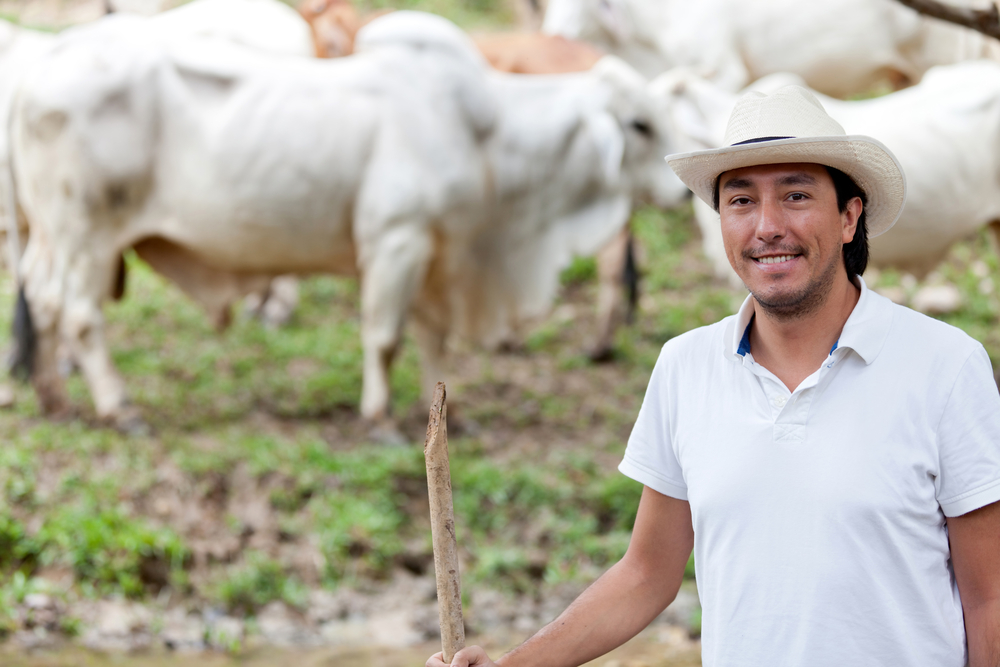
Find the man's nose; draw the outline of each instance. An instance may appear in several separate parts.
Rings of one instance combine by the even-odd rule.
[[[783,238],[786,232],[784,212],[779,203],[770,198],[765,198],[759,206],[755,234],[758,239],[765,242],[772,242]]]

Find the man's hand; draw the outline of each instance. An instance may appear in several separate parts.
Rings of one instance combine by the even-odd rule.
[[[444,662],[442,652],[436,653],[427,660],[425,667],[496,667],[496,664],[489,658],[484,649],[478,646],[472,646],[461,650],[454,657],[450,665]]]
[[[688,502],[666,496],[645,487],[640,503],[629,547],[624,557],[593,584],[559,617],[521,645],[499,659],[502,667],[569,667],[587,663],[629,640],[650,623],[674,598],[682,582],[684,569],[693,546],[692,518]],[[425,667],[498,667],[480,647],[470,647],[457,653],[450,666],[443,662],[440,652],[429,659]]]

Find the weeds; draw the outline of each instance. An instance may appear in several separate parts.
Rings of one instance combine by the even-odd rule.
[[[295,577],[288,574],[282,564],[258,552],[251,551],[246,554],[242,564],[231,569],[223,579],[216,584],[213,596],[222,602],[231,613],[252,614],[270,602],[279,600],[294,607],[303,607],[307,598],[307,591],[301,582]]]
[[[243,316],[224,334],[213,333],[200,310],[131,256],[127,299],[106,309],[109,345],[135,400],[154,427],[156,436],[134,440],[97,426],[81,378],[72,377],[70,390],[82,418],[61,424],[43,420],[30,390],[18,388],[16,408],[0,413],[0,569],[0,632],[11,626],[25,589],[50,567],[74,574],[73,594],[145,596],[164,586],[247,615],[273,600],[303,605],[305,580],[331,586],[390,576],[397,566],[425,572],[431,551],[421,448],[369,446],[357,410],[362,378],[357,281],[320,276],[302,282],[302,304],[288,328],[274,332]],[[591,579],[626,552],[642,486],[615,472],[658,353],[665,339],[733,312],[734,295],[710,277],[689,211],[666,215],[648,208],[635,214],[634,231],[644,251],[643,299],[637,323],[617,334],[615,365],[592,366],[583,356],[597,284],[592,261],[576,261],[565,274],[561,313],[527,334],[524,348],[508,356],[457,350],[449,395],[456,417],[451,450],[457,530],[470,584],[534,592],[541,586]],[[999,265],[983,234],[956,248],[938,272],[959,287],[967,301],[961,311],[945,318],[982,340],[995,359],[1000,353]],[[278,541],[316,549],[316,572],[284,559],[284,551],[240,544],[226,557],[195,559],[199,534],[238,539],[243,528],[230,509],[236,469],[264,494]],[[427,408],[420,402],[416,351],[407,339],[399,352],[392,379],[396,414],[412,439],[419,441]],[[156,489],[170,491],[205,514],[192,527],[156,505]],[[0,328],[8,327],[13,295],[9,287],[0,291]],[[901,278],[886,270],[881,285]]]
[[[187,551],[178,536],[169,529],[151,527],[146,521],[129,517],[119,507],[101,508],[86,505],[78,507],[67,507],[56,510],[42,526],[34,540],[39,546],[38,561],[43,565],[65,565],[71,568],[80,584],[97,595],[119,592],[131,597],[141,597],[148,587],[158,588],[170,584],[170,574],[183,567]]]

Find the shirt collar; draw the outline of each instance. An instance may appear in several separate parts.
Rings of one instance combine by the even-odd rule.
[[[858,302],[845,324],[840,337],[831,350],[831,354],[838,349],[853,349],[867,364],[871,364],[879,354],[888,335],[892,319],[892,301],[870,290],[863,279],[859,275],[858,282],[861,293]],[[749,350],[749,326],[755,314],[752,297],[748,295],[737,313],[733,324],[728,331],[727,346],[731,355],[740,358]]]
[[[893,304],[891,300],[869,289],[863,279],[859,275],[858,280],[861,291],[860,299],[845,324],[838,342],[838,348],[852,348],[869,365],[876,359],[884,345],[891,327],[893,315]]]
[[[748,295],[744,301],[736,315],[735,322],[729,333],[728,347],[730,354],[741,357],[749,350],[749,326],[755,314],[753,303],[752,295]]]

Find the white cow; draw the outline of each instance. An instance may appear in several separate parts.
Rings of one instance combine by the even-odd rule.
[[[166,40],[176,41],[196,37],[209,37],[223,39],[270,53],[312,57],[314,48],[309,26],[294,9],[278,0],[195,0],[185,5],[150,18],[150,24]],[[22,28],[0,18],[0,135],[0,168],[5,174],[8,168],[7,125],[10,101],[20,74],[51,48],[58,38],[55,34]],[[7,176],[0,181],[0,227],[6,228],[8,198],[6,194]]]
[[[643,87],[625,65],[611,61],[591,73],[566,76],[563,97],[551,95],[549,87],[488,78],[486,64],[465,35],[441,18],[401,11],[373,22],[359,34],[357,55],[332,61],[264,58],[209,39],[167,49],[145,35],[113,30],[81,31],[41,61],[21,88],[14,109],[14,162],[19,196],[34,230],[23,260],[24,289],[35,333],[34,382],[45,409],[63,409],[67,400],[53,360],[57,340],[67,341],[81,365],[99,415],[127,428],[138,416],[126,405],[124,384],[111,364],[104,339],[101,305],[113,280],[115,258],[129,247],[211,310],[276,274],[328,272],[360,276],[364,370],[361,409],[367,419],[384,420],[389,408],[388,373],[407,313],[411,311],[425,362],[425,384],[434,382],[446,334],[454,330],[493,344],[547,304],[561,268],[573,252],[587,252],[619,230],[633,193],[659,202],[674,201],[685,191],[661,161],[669,147]],[[549,180],[574,188],[571,193],[548,185],[551,197],[532,194]],[[498,103],[508,89],[521,91],[522,100]]]
[[[138,19],[112,17],[66,38],[27,75],[14,105],[13,150],[18,194],[33,231],[21,265],[25,291],[37,336],[34,381],[44,408],[59,411],[67,402],[53,359],[58,338],[67,341],[87,380],[99,415],[128,427],[138,415],[127,407],[123,382],[111,364],[104,341],[100,305],[111,288],[118,256],[129,247],[213,312],[274,276],[285,272],[361,274],[365,360],[364,415],[375,418],[387,412],[387,371],[405,313],[434,253],[436,233],[465,224],[487,185],[479,142],[494,123],[495,103],[486,86],[482,59],[454,25],[427,17],[408,28],[398,15],[370,27],[370,52],[334,61],[263,56],[218,40],[189,40],[180,46],[165,44]]]
[[[8,131],[10,102],[20,74],[45,53],[56,39],[55,35],[22,28],[0,19],[0,232],[6,236],[7,242],[0,255],[4,264],[11,265],[12,259],[20,256],[26,232],[24,221],[20,220],[20,234],[8,235],[6,231],[12,222],[13,200],[12,184],[9,161]]]
[[[225,40],[269,53],[312,58],[314,46],[308,25],[297,12],[279,0],[195,0],[187,5],[150,17],[148,29],[155,31],[162,40],[175,43],[194,38],[211,38]],[[12,199],[8,154],[8,113],[13,92],[21,74],[57,42],[57,35],[21,28],[0,19],[0,144],[0,234],[7,238],[2,255],[3,263],[10,266],[12,257],[20,257],[29,233],[23,215],[17,218],[18,228],[9,227],[16,220],[8,217]],[[285,279],[263,291],[269,298],[259,305],[261,317],[270,324],[278,324],[287,320],[297,301],[297,286]],[[116,283],[116,293],[124,287],[124,273]],[[133,30],[135,23],[116,23],[126,30]]]
[[[829,113],[850,134],[870,135],[883,142],[899,159],[907,180],[907,200],[899,220],[888,232],[871,240],[871,264],[877,267],[892,266],[922,277],[935,267],[955,242],[990,224],[996,232],[1000,215],[1000,62],[981,60],[934,68],[914,87],[871,100],[846,102],[816,94]],[[659,93],[671,98],[672,107],[691,142],[684,150],[720,146],[729,114],[738,96],[723,91],[689,73],[673,72],[654,82]],[[718,275],[729,279],[734,286],[742,285],[731,268],[723,248],[718,214],[698,199],[694,208],[704,241],[704,249]],[[753,88],[767,91],[796,81],[785,74],[760,80]]]
[[[303,57],[313,57],[315,50],[311,32],[307,22],[292,8],[279,0],[196,0],[149,18],[153,29],[160,33],[162,39],[172,41],[194,37],[206,37],[224,40],[267,53]]]
[[[811,87],[836,97],[861,92],[887,76],[899,83],[917,81],[928,67],[981,56],[991,40],[965,29],[922,17],[894,0],[836,0],[820,2],[784,0],[550,0],[542,30],[590,42],[627,60],[651,78],[675,66],[692,67],[732,92],[763,76],[781,71],[801,75]]]
[[[616,57],[605,57],[590,71],[576,74],[523,76],[498,73],[490,74],[500,105],[498,125],[487,146],[494,186],[486,207],[491,223],[458,258],[472,277],[477,275],[454,308],[457,331],[493,347],[516,336],[516,325],[545,313],[557,292],[559,271],[575,256],[593,255],[623,230],[631,214],[633,200],[643,201],[665,208],[675,207],[687,198],[687,190],[670,170],[661,168],[662,156],[676,149],[671,139],[675,132],[664,109],[649,95],[645,79]],[[614,292],[615,283],[606,286]]]

